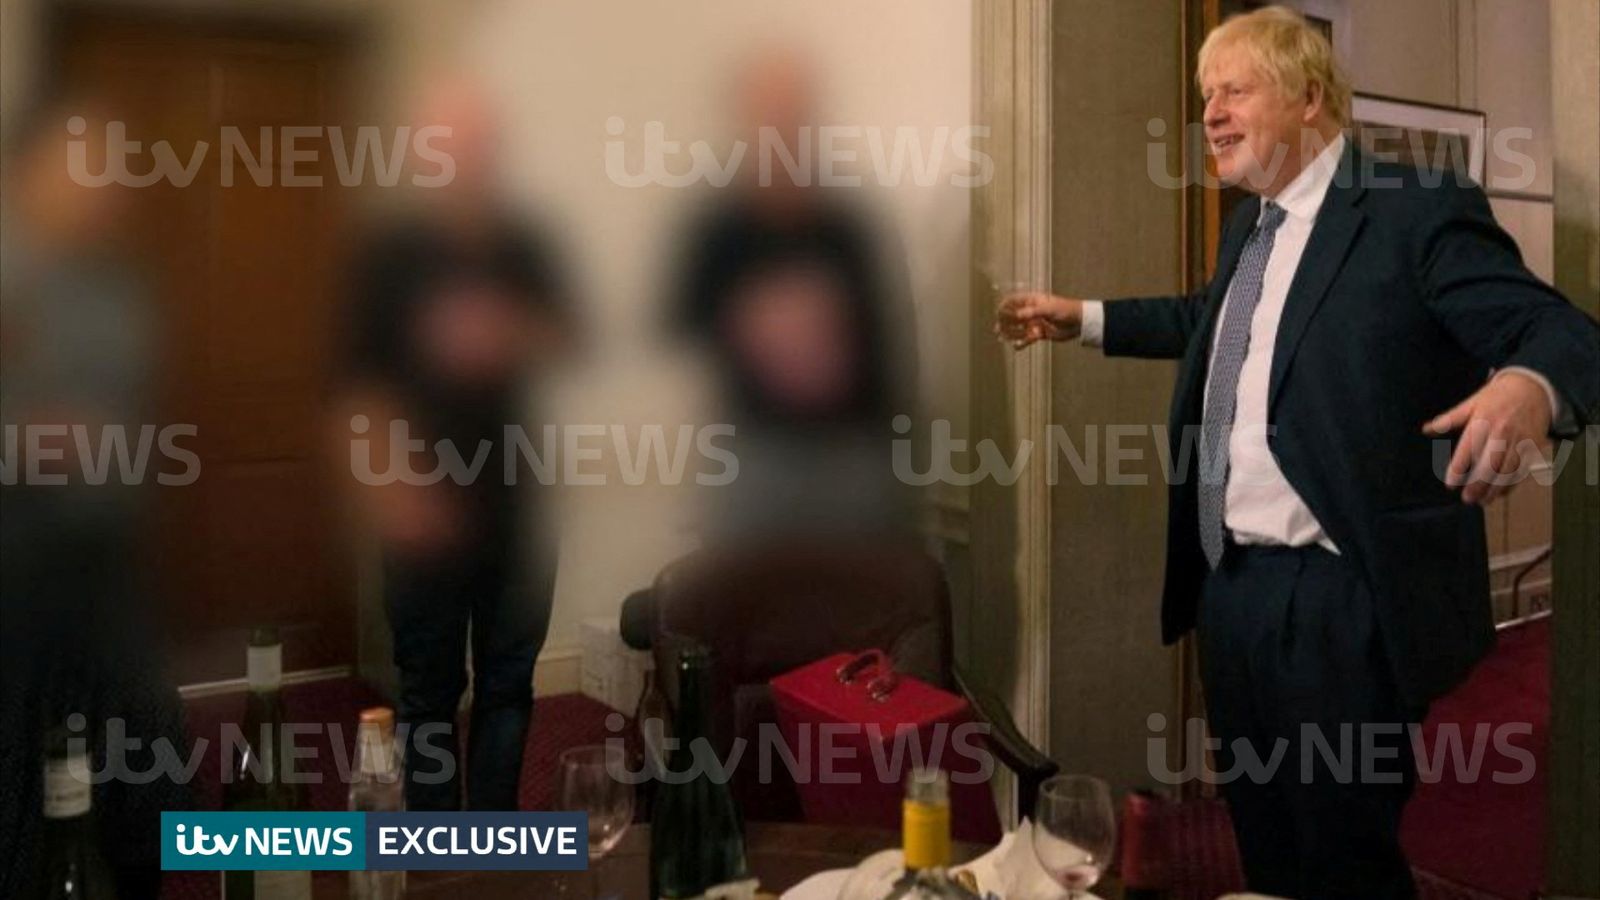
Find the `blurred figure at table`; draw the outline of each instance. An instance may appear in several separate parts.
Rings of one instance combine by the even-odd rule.
[[[811,167],[792,173],[775,151],[771,167],[746,160],[733,184],[717,192],[687,230],[671,312],[673,331],[703,346],[713,361],[740,465],[737,481],[723,490],[711,526],[713,533],[749,535],[781,528],[839,532],[900,530],[908,503],[889,466],[893,416],[908,412],[915,329],[906,292],[905,266],[893,239],[832,187],[822,187],[804,145],[816,140],[815,77],[808,61],[794,50],[774,46],[746,61],[733,80],[741,137],[753,149],[779,142],[791,157]]]
[[[155,452],[135,468],[116,464],[115,441],[136,453],[152,404],[159,331],[145,288],[124,261],[114,239],[130,197],[125,187],[78,184],[68,166],[69,119],[84,125],[78,140],[94,166],[104,157],[105,118],[87,98],[60,98],[41,105],[8,144],[0,233],[0,415],[6,434],[6,476],[0,486],[0,594],[6,641],[0,672],[0,845],[6,848],[0,896],[30,896],[29,878],[41,870],[44,738],[54,728],[88,740],[94,771],[104,770],[107,758],[120,759],[130,772],[153,772],[159,740],[181,755],[185,743],[181,703],[163,668],[154,606],[139,584],[136,545],[145,509],[143,482],[158,470]],[[100,842],[122,897],[154,897],[159,889],[159,812],[190,807],[184,785],[163,775],[141,784],[116,776],[95,787],[90,805],[104,837]]]
[[[451,810],[463,806],[455,713],[467,684],[468,647],[471,643],[472,705],[467,733],[465,807],[477,810],[515,809],[525,740],[531,717],[533,668],[548,627],[555,574],[555,548],[538,514],[537,485],[508,438],[507,429],[537,437],[541,429],[528,423],[531,383],[568,349],[574,332],[567,289],[548,240],[502,202],[495,176],[496,122],[487,97],[470,82],[452,81],[434,86],[415,116],[414,126],[448,126],[452,136],[432,143],[454,160],[455,176],[443,187],[422,190],[414,213],[372,237],[357,270],[348,326],[349,365],[340,452],[349,455],[352,440],[368,439],[379,484],[357,484],[357,507],[383,549],[385,599],[399,679],[398,714],[405,738],[406,802],[411,810]],[[405,477],[391,470],[390,439],[425,442],[425,450],[403,454],[404,470],[423,477],[458,458],[467,466],[484,453],[475,474],[462,469],[440,479]],[[507,478],[509,456],[519,477]]]

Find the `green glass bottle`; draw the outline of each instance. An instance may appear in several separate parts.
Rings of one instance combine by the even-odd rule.
[[[712,655],[707,648],[695,646],[681,652],[678,661],[679,706],[674,727],[676,742],[656,794],[651,837],[651,897],[673,900],[701,897],[711,889],[748,880],[741,819],[733,798],[727,774],[713,759],[709,727]],[[698,758],[694,750],[697,744],[703,746]]]
[[[97,829],[92,811],[92,792],[89,774],[89,753],[82,739],[74,743],[65,729],[55,729],[47,739],[43,784],[44,845],[42,879],[42,896],[51,900],[111,900],[115,895],[110,871],[99,849]]]
[[[224,787],[223,808],[228,811],[293,811],[306,809],[305,786],[293,776],[281,689],[282,677],[282,645],[275,628],[253,629],[247,653],[248,698],[242,726],[243,741]],[[226,871],[223,880],[223,900],[309,900],[312,891],[309,871]]]

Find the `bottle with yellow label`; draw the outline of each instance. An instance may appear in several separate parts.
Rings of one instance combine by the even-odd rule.
[[[952,876],[949,870],[952,853],[948,775],[941,770],[929,768],[915,768],[911,774],[903,807],[903,845],[904,871],[884,900],[980,900],[975,893]]]

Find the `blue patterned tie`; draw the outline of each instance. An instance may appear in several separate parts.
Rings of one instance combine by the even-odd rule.
[[[1274,244],[1275,232],[1285,219],[1284,208],[1268,200],[1256,227],[1248,238],[1231,283],[1224,318],[1215,341],[1200,435],[1199,525],[1202,548],[1211,567],[1216,568],[1223,554],[1225,536],[1224,513],[1229,460],[1229,441],[1234,422],[1239,376],[1248,351],[1253,314],[1261,298],[1264,272]]]

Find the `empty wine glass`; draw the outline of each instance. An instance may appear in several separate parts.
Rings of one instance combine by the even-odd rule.
[[[1067,775],[1051,778],[1042,785],[1037,804],[1033,841],[1034,852],[1045,871],[1075,899],[1097,883],[1108,865],[1115,845],[1115,818],[1110,789],[1104,781],[1090,776]]]
[[[634,787],[616,777],[627,769],[624,748],[618,743],[570,748],[559,755],[559,804],[563,809],[588,813],[588,846],[591,893],[597,897],[599,893],[599,868],[601,861],[618,843],[631,825],[634,813]]]

